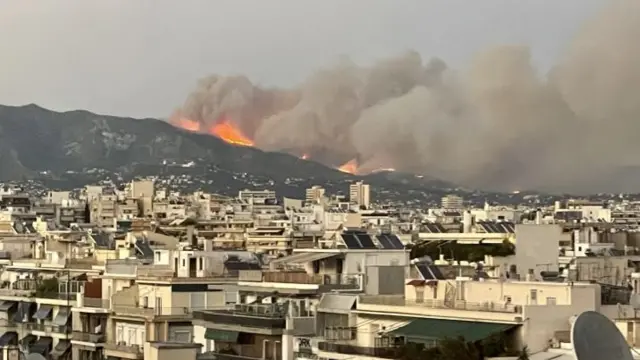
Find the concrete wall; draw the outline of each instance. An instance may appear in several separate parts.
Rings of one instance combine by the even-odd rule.
[[[517,224],[515,230],[516,247],[515,254],[515,263],[517,270],[523,280],[529,269],[533,270],[536,277],[539,277],[540,271],[558,271],[558,252],[559,242],[562,235],[562,231],[560,226],[556,224],[547,225],[529,224]]]

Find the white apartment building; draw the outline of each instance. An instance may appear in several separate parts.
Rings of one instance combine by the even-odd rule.
[[[462,197],[455,195],[450,194],[443,197],[442,196],[441,203],[441,207],[444,209],[463,209],[464,207],[464,201]]]
[[[354,183],[349,186],[349,197],[350,203],[366,209],[370,208],[370,185],[365,184],[361,181],[357,181],[359,182]]]

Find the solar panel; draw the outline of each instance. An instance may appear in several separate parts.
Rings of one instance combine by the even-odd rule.
[[[445,278],[444,276],[438,267],[434,265],[431,265],[427,267],[431,272],[433,276],[435,279],[444,280]]]
[[[422,276],[424,280],[434,280],[433,274],[431,273],[426,265],[415,265]]]
[[[394,249],[404,249],[404,245],[396,235],[387,235],[387,238],[391,244],[392,244]]]
[[[356,235],[357,238],[361,244],[363,249],[374,249],[378,248],[376,246],[369,235],[365,233],[361,233]]]
[[[514,224],[510,222],[505,222],[507,223],[503,223],[505,227],[509,233],[513,233],[515,232],[515,228]]]
[[[354,235],[350,233],[343,233],[342,236],[344,242],[348,249],[360,249],[363,247]]]
[[[383,249],[394,249],[393,245],[386,234],[381,234],[377,236],[377,238],[380,244]]]
[[[154,257],[154,253],[148,242],[147,242],[143,240],[137,240],[135,244],[136,249],[140,252],[143,257],[148,258],[152,258]]]

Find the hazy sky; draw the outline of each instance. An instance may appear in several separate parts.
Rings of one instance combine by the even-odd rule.
[[[0,103],[15,105],[34,103],[57,110],[86,109],[99,113],[140,117],[152,116],[165,117],[184,100],[198,78],[214,73],[229,74],[246,73],[253,81],[267,85],[291,85],[301,81],[312,71],[345,55],[363,64],[410,49],[418,50],[425,57],[438,56],[454,66],[462,68],[476,51],[497,44],[523,44],[531,46],[535,63],[544,70],[554,63],[583,21],[602,7],[606,0],[441,0],[268,0],[115,0],[101,1],[44,0],[38,1],[0,0]]]

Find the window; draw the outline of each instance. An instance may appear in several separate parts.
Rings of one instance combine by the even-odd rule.
[[[537,291],[536,289],[532,289],[530,292],[530,296],[531,304],[537,304]]]
[[[143,306],[144,308],[148,308],[149,306],[149,301],[147,300],[149,300],[148,296],[144,296],[143,299]]]
[[[199,270],[203,270],[204,264],[203,257],[200,257],[199,260]]]
[[[547,297],[546,301],[547,305],[556,305],[556,298],[554,297]]]
[[[186,259],[183,258],[182,261],[182,267],[186,267]]]
[[[420,286],[416,287],[415,286],[416,298],[416,302],[419,303],[423,303],[424,301],[424,287]]]
[[[160,262],[161,260],[161,252],[157,251],[156,254],[156,261]]]

